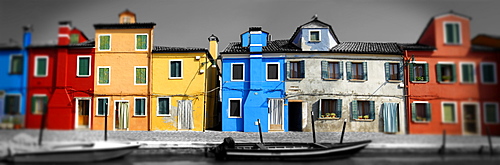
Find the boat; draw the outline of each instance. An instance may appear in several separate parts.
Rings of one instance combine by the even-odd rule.
[[[67,163],[72,162],[79,163],[103,161],[122,157],[132,152],[140,146],[140,144],[134,144],[114,142],[90,142],[76,143],[73,142],[69,143],[62,143],[50,145],[46,145],[39,147],[13,147],[9,148],[6,160],[10,162],[19,163]]]
[[[234,141],[231,137],[227,137],[222,144],[220,144],[211,150],[213,151],[217,160],[302,160],[326,160],[337,159],[349,157],[357,153],[371,143],[371,140],[358,141],[354,142],[336,143],[234,143]]]

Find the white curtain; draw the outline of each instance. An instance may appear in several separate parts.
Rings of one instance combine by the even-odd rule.
[[[192,110],[192,100],[178,100],[178,109],[180,113],[179,115],[180,125],[180,129],[192,129],[194,128],[194,124]]]
[[[269,99],[268,104],[270,116],[270,124],[283,124],[282,117],[283,119],[283,106],[284,102],[283,99]]]
[[[398,132],[398,115],[397,117],[398,111],[398,103],[384,103],[383,106],[383,112],[384,128],[384,132],[390,133],[394,133]]]
[[[129,112],[129,107],[127,102],[120,102],[119,105],[119,118],[118,129],[127,129],[129,124],[129,118],[128,120]]]

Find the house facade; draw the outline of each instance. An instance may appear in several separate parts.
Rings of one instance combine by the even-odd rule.
[[[154,23],[137,23],[135,14],[127,10],[119,14],[119,23],[101,24],[94,24],[95,30],[95,71],[93,107],[95,113],[91,116],[92,130],[102,130],[107,123],[107,130],[140,130],[144,131],[149,130],[151,110],[150,99],[150,87],[149,77],[151,77],[150,66],[150,58],[153,47],[153,30],[156,24]]]
[[[470,31],[470,17],[452,12],[432,17],[416,44],[403,45],[405,52],[405,60],[408,64],[405,73],[408,97],[406,107],[408,115],[409,134],[440,134],[445,130],[447,134],[466,135],[486,135],[489,128],[492,134],[500,135],[499,106],[500,98],[498,84],[498,70],[497,66],[499,61],[498,50],[485,49],[471,44]]]

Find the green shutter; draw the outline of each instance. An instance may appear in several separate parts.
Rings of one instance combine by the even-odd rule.
[[[342,99],[337,99],[336,101],[337,103],[336,108],[336,112],[335,112],[337,117],[340,118],[342,117]]]
[[[461,74],[462,78],[462,82],[472,82],[471,79],[471,74],[470,65],[468,64],[462,64],[461,67],[462,69]]]
[[[409,65],[409,77],[410,81],[415,81],[414,70],[414,66],[416,66],[412,63],[409,63],[408,67]]]
[[[329,61],[321,61],[321,73],[322,79],[328,79],[329,77],[328,62]]]
[[[109,68],[99,68],[99,83],[102,84],[108,84],[109,82]]]
[[[35,113],[36,105],[35,107],[36,103],[36,96],[32,96],[31,99],[31,113],[34,114]]]
[[[430,103],[426,103],[426,107],[427,121],[429,121],[430,123],[432,115],[431,104]]]
[[[109,50],[110,48],[110,36],[99,36],[99,49],[102,50]]]
[[[70,37],[70,42],[71,44],[75,44],[79,43],[79,34],[71,34]]]
[[[300,73],[300,78],[305,78],[305,61],[303,60],[299,62],[300,66],[299,75]]]
[[[426,63],[425,62],[424,67],[425,81],[428,82],[429,82],[429,72],[428,63]]]
[[[146,68],[136,68],[136,84],[146,84]]]
[[[147,49],[147,35],[136,35],[136,49]]]
[[[351,62],[346,62],[346,68],[347,80],[350,80],[351,78],[351,70],[352,70],[351,66]]]
[[[417,119],[417,112],[415,111],[417,111],[416,107],[416,103],[411,103],[411,109],[412,121],[415,121],[413,122],[417,121],[416,117]]]
[[[47,74],[47,60],[49,59],[45,58],[39,58],[37,59],[37,63],[36,67],[37,65],[36,75],[39,76],[43,76]]]
[[[10,73],[13,74],[22,74],[23,70],[23,56],[12,56],[11,67]]]
[[[352,117],[351,115],[352,119],[358,119],[358,115],[357,102],[358,101],[354,100],[351,102],[351,107]]]
[[[446,43],[453,43],[453,24],[447,24],[445,25],[446,29]]]
[[[398,67],[399,67],[399,80],[403,80],[404,78],[404,66],[403,61],[401,61]]]
[[[105,115],[105,105],[106,105],[105,103],[106,99],[98,99],[98,108],[97,115]]]
[[[370,119],[375,119],[376,115],[375,117],[375,101],[369,101],[369,105],[370,111],[369,110],[370,116],[369,115]]]
[[[442,73],[441,75],[442,67],[441,69],[442,65],[440,64],[436,64],[436,74],[437,78],[436,76],[438,82],[442,82]]]
[[[137,99],[135,99],[135,115],[145,115],[145,99],[141,98]]]
[[[82,76],[82,75],[87,76],[85,75],[89,75],[89,66],[90,58],[86,57],[82,57],[84,58],[79,58],[79,63],[78,74]]]
[[[384,64],[385,72],[385,76],[386,80],[390,80],[390,63],[389,62],[385,62]]]
[[[489,64],[483,64],[482,67],[482,76],[483,82],[488,83],[493,83],[495,81],[494,76],[494,69],[493,65]]]
[[[368,75],[367,62],[364,62],[362,63],[363,67],[363,74],[364,74],[363,78],[364,80],[368,80]]]
[[[340,80],[343,79],[343,61],[339,61],[339,71],[340,75],[339,73],[339,78]]]

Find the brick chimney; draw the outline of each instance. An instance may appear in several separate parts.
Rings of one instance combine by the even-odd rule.
[[[70,39],[71,23],[70,21],[61,21],[59,22],[58,39],[58,45],[68,45],[70,43]]]
[[[213,58],[216,59],[217,59],[218,55],[218,44],[219,40],[218,37],[213,34],[208,38],[209,42],[209,51]]]

